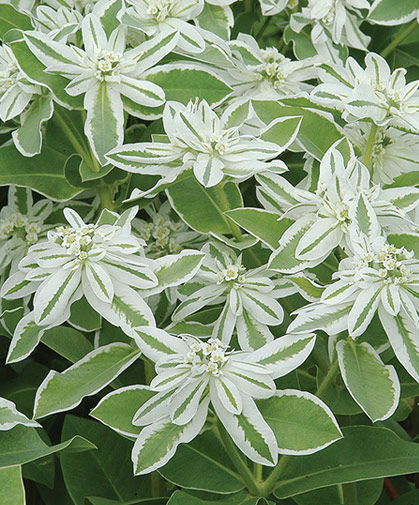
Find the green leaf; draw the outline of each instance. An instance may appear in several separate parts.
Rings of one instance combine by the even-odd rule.
[[[175,455],[164,467],[159,469],[164,478],[177,485],[187,489],[197,489],[219,493],[232,493],[242,490],[244,486],[239,476],[235,471],[231,461],[226,451],[212,431],[206,431],[188,444],[181,444],[178,448]]]
[[[308,151],[311,155],[320,160],[328,149],[338,140],[343,137],[343,135],[336,124],[319,111],[310,110],[297,107],[284,106],[275,101],[252,101],[253,107],[256,113],[265,124],[268,124],[279,117],[290,116],[301,116],[303,117],[297,137],[297,141],[301,144],[303,150]],[[321,135],[317,134],[321,131]]]
[[[20,465],[12,466],[6,468],[0,468],[0,503],[10,505],[26,505],[25,494],[25,490],[22,477],[22,469]]]
[[[18,12],[14,7],[3,2],[0,6],[0,37],[2,40],[4,36],[10,29],[30,30],[32,29],[32,25],[30,17],[26,14],[22,12]]]
[[[292,30],[290,26],[287,26],[284,32],[284,39],[288,45],[291,41],[293,44],[293,48],[295,56],[300,59],[316,56],[316,51],[311,40],[310,31],[310,27],[305,27],[298,33]]]
[[[32,156],[40,153],[42,146],[42,124],[46,121],[50,119],[53,113],[53,104],[51,96],[39,95],[32,103],[27,111],[24,112],[21,116],[21,127],[12,133],[12,136],[16,146],[24,156]]]
[[[293,222],[292,220],[286,218],[279,220],[279,215],[276,213],[262,209],[246,207],[226,211],[225,214],[237,224],[267,245],[272,249],[277,248],[280,237]]]
[[[177,255],[167,255],[164,257],[156,260],[156,267],[154,272],[158,279],[159,283],[157,288],[159,292],[166,288],[184,283],[193,277],[198,269],[205,255],[199,252],[191,250],[185,250]]]
[[[202,233],[207,233],[212,232],[220,234],[227,234],[231,232],[228,218],[224,215],[224,211],[242,206],[242,199],[240,191],[234,183],[226,183],[220,191],[219,186],[208,188],[204,188],[192,174],[191,176],[172,184],[166,191],[172,206],[179,215],[191,228]]]
[[[306,456],[290,457],[274,492],[275,496],[282,499],[312,490],[328,487],[332,485],[413,473],[419,471],[419,446],[415,443],[402,440],[392,431],[386,428],[362,426],[343,427],[343,438],[329,447],[315,454]]]
[[[199,69],[191,67],[186,64],[180,66],[173,64],[167,64],[167,65],[155,67],[145,75],[146,79],[161,87],[164,91],[166,96],[166,100],[172,100],[187,104],[189,100],[197,98],[204,99],[210,104],[215,105],[219,103],[231,93],[232,89],[214,73],[208,70]]]
[[[24,156],[11,144],[0,146],[0,186],[13,185],[28,187],[56,201],[65,201],[69,200],[82,191],[70,185],[65,178],[63,170],[66,159],[60,152],[45,145],[40,154],[30,158]]]
[[[56,352],[61,356],[74,363],[82,358],[87,354],[93,350],[93,346],[89,340],[80,332],[72,328],[65,326],[58,326],[53,328],[46,330],[41,339],[41,342]]]
[[[413,251],[415,257],[419,259],[419,236],[413,232],[412,234],[406,233],[392,233],[387,236],[388,242],[394,245],[398,248],[405,247],[409,251]]]
[[[29,419],[23,414],[16,409],[16,405],[12,402],[4,398],[0,398],[0,430],[5,431],[11,429],[15,426],[20,424],[25,426],[40,427],[38,423]]]
[[[71,409],[78,405],[85,396],[89,396],[98,392],[133,363],[139,355],[139,351],[124,343],[115,343],[95,349],[79,361],[61,373],[51,370],[38,389],[35,400],[34,417],[44,417],[50,414]]]
[[[295,496],[293,499],[298,505],[311,505],[315,504],[324,505],[336,505],[341,503],[342,497],[349,499],[346,494],[348,486],[352,486],[351,495],[352,499],[354,499],[354,493],[357,500],[357,505],[375,505],[383,490],[383,479],[375,479],[373,480],[363,481],[355,483],[341,485],[325,488]]]
[[[396,25],[403,24],[415,18],[419,8],[419,4],[418,0],[405,0],[402,2],[398,3],[393,0],[381,0],[374,2],[373,7],[368,16],[368,21],[382,25]]]
[[[251,497],[244,491],[235,495],[231,495],[223,499],[214,501],[213,499],[201,499],[195,496],[182,491],[176,490],[171,496],[166,505],[258,505],[256,504],[265,505],[267,503],[264,498],[255,497]]]
[[[71,314],[68,322],[77,329],[81,331],[91,332],[100,329],[101,325],[101,317],[90,305],[84,297],[72,304],[71,309]]]
[[[261,138],[266,141],[273,142],[279,145],[282,149],[286,149],[288,145],[292,143],[295,138],[302,121],[302,116],[296,116],[298,117],[280,118],[275,120],[262,132]]]
[[[133,476],[132,465],[130,457],[132,443],[96,421],[67,415],[64,422],[62,434],[64,438],[79,435],[87,438],[97,445],[98,449],[82,455],[76,454],[63,454],[60,459],[63,476],[69,494],[75,505],[85,505],[86,497],[101,497],[121,503],[133,501],[146,496],[150,496],[149,483],[143,479]]]
[[[329,408],[315,396],[309,393],[296,390],[288,390],[277,391],[276,396],[269,399],[258,402],[261,413],[275,434],[278,443],[279,453],[284,454],[310,454],[323,449],[342,437],[339,427]]]
[[[112,392],[103,398],[95,408],[91,411],[90,415],[103,423],[122,435],[135,438],[140,432],[142,427],[132,425],[132,420],[139,408],[156,393],[151,391],[148,386],[142,385],[134,385],[122,388]]]
[[[350,339],[346,341],[337,342],[337,350],[342,377],[351,395],[373,422],[389,418],[397,408],[400,394],[400,384],[394,367],[385,365],[372,346],[366,343],[359,344]]]
[[[200,27],[213,33],[214,33],[225,40],[229,40],[230,30],[228,15],[226,14],[226,10],[221,6],[205,3],[205,7],[201,13],[197,18],[197,21]]]
[[[27,463],[57,452],[64,451],[81,452],[90,450],[96,448],[94,444],[82,437],[76,436],[64,441],[58,445],[49,446],[42,440],[35,428],[30,428],[19,425],[10,430],[2,433],[0,440],[0,467],[8,467]]]

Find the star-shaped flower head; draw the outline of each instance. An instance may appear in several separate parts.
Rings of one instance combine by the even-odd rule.
[[[278,448],[274,433],[258,409],[254,399],[272,398],[276,391],[274,379],[287,374],[305,361],[311,351],[316,338],[311,334],[296,336],[286,335],[252,352],[229,351],[227,345],[217,339],[211,338],[205,342],[191,335],[178,338],[156,328],[135,328],[134,337],[140,349],[147,357],[156,362],[156,375],[149,388],[156,393],[138,409],[133,419],[133,424],[144,427],[136,441],[132,454],[136,474],[148,473],[164,465],[174,454],[179,443],[190,441],[198,435],[207,418],[210,405],[239,449],[253,461],[273,467],[277,462]],[[150,448],[155,440],[162,440],[158,450],[151,453]],[[170,431],[170,440],[164,435]]]
[[[98,17],[90,13],[83,20],[82,25],[83,49],[51,40],[48,35],[37,32],[25,32],[24,37],[31,50],[46,67],[46,72],[55,73],[71,79],[65,89],[69,95],[75,96],[84,94],[84,106],[87,112],[85,132],[91,144],[93,151],[100,162],[106,164],[105,153],[123,142],[124,131],[124,110],[137,117],[145,117],[144,108],[155,108],[164,104],[165,98],[163,90],[157,85],[143,78],[144,72],[157,63],[176,46],[177,33],[162,33],[132,49],[126,49],[125,26],[119,25],[108,37]]]
[[[183,171],[191,169],[197,180],[205,187],[215,186],[226,176],[242,181],[261,171],[272,170],[283,172],[287,168],[282,161],[269,161],[278,156],[283,150],[278,144],[265,141],[255,136],[241,133],[241,127],[247,115],[233,114],[238,106],[234,104],[226,109],[220,118],[203,99],[201,102],[191,101],[186,105],[176,102],[167,102],[163,115],[163,123],[166,135],[165,143],[156,141],[125,145],[114,149],[106,155],[110,162],[122,169],[136,173],[159,175],[163,178],[157,184],[172,183]]]

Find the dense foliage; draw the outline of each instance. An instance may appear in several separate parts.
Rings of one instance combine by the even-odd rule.
[[[419,481],[409,474],[419,471],[419,246],[419,57],[418,0],[43,0],[11,0],[0,3],[0,181],[3,203],[0,213],[0,505],[276,505],[413,505],[419,503]]]

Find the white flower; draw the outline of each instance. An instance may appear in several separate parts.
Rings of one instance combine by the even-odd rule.
[[[167,102],[163,115],[163,123],[168,142],[158,142],[130,144],[114,149],[107,154],[110,162],[122,169],[136,173],[158,175],[162,177],[158,185],[173,181],[185,170],[192,168],[194,175],[203,186],[210,187],[220,183],[225,175],[242,181],[258,172],[272,168],[283,171],[285,166],[282,162],[267,162],[283,151],[277,144],[264,141],[251,135],[242,135],[239,130],[244,120],[240,120],[239,124],[232,122],[230,116],[236,106],[228,107],[220,118],[210,107],[206,101],[190,101],[186,106],[176,102]]]
[[[82,14],[77,10],[65,6],[61,6],[56,9],[52,7],[43,5],[37,7],[35,16],[33,18],[35,27],[39,30],[48,34],[53,40],[65,42],[68,41],[74,43],[76,42],[75,32],[80,28],[83,18]]]
[[[341,45],[347,45],[358,49],[365,50],[371,38],[361,32],[359,26],[362,21],[359,17],[359,9],[369,9],[371,4],[366,0],[308,0],[308,6],[303,8],[301,12],[293,15],[290,21],[290,25],[293,30],[299,33],[307,24],[312,24],[311,39],[315,48],[319,51],[319,46],[328,45],[330,39],[334,44]]]
[[[398,188],[382,190],[379,186],[371,184],[369,170],[357,159],[352,151],[347,163],[336,147],[342,141],[338,141],[325,154],[321,161],[318,179],[314,192],[294,187],[282,177],[276,174],[264,174],[256,176],[264,192],[272,198],[284,211],[284,217],[295,219],[295,223],[290,226],[280,239],[279,247],[273,254],[270,261],[270,268],[289,274],[319,264],[339,245],[347,252],[351,251],[352,243],[348,234],[349,226],[357,215],[364,213],[371,218],[374,227],[376,220],[389,231],[399,231],[401,226],[411,228],[413,224],[407,214],[419,205],[419,191],[415,188]],[[263,192],[258,192],[264,202]]]
[[[84,49],[74,46],[70,46],[51,40],[48,35],[37,32],[27,32],[24,36],[30,48],[39,59],[47,66],[46,71],[67,77],[70,81],[65,89],[69,95],[75,96],[84,94],[84,106],[87,111],[85,132],[98,159],[106,164],[103,154],[122,142],[124,131],[124,109],[134,116],[144,117],[141,107],[158,107],[164,103],[165,97],[163,90],[157,85],[142,78],[145,71],[154,65],[173,49],[176,43],[176,34],[162,34],[132,49],[126,50],[125,29],[122,25],[118,27],[108,37],[97,16],[89,13],[82,22],[82,32]]]
[[[374,53],[369,53],[365,58],[365,70],[352,57],[348,58],[344,67],[337,65],[322,65],[319,74],[323,82],[313,90],[312,96],[321,103],[335,107],[343,112],[342,116],[346,121],[351,122],[361,119],[371,119],[376,125],[381,126],[390,125],[412,129],[415,133],[419,128],[419,81],[406,82],[406,70],[402,68],[397,68],[392,73],[385,59]]]
[[[198,53],[203,51],[205,47],[205,42],[198,28],[188,22],[196,18],[201,12],[204,6],[204,0],[126,0],[129,6],[124,13],[120,16],[123,23],[127,25],[140,30],[150,37],[160,33],[170,33],[174,32],[179,34],[178,43],[178,47],[189,53]]]
[[[9,47],[4,44],[0,46],[0,119],[4,122],[14,118],[23,112],[31,100],[34,94],[41,94],[41,86],[29,82],[25,74],[21,71],[17,61],[13,53]]]
[[[390,184],[394,182],[394,179],[402,174],[415,171],[419,162],[419,135],[407,133],[391,127],[379,127],[376,133],[375,139],[371,154],[370,171],[372,175],[372,180],[377,184]],[[367,144],[372,127],[371,123],[361,122],[349,123],[344,127],[344,131],[347,137],[359,150],[364,155],[366,151]]]
[[[156,328],[137,328],[135,339],[144,355],[156,362],[156,375],[149,388],[156,393],[138,409],[133,419],[133,424],[144,426],[134,446],[132,455],[136,474],[147,473],[165,464],[174,454],[179,443],[190,441],[198,435],[208,415],[209,403],[239,449],[253,461],[273,467],[277,460],[278,449],[274,434],[258,410],[254,399],[271,398],[276,392],[274,379],[288,373],[304,361],[311,351],[314,341],[312,333],[298,337],[288,335],[278,339],[253,352],[228,351],[228,346],[214,338],[204,341],[189,335],[178,338]],[[147,448],[149,440],[161,437],[163,444],[158,454],[150,454]],[[170,425],[172,434],[170,441],[163,438]],[[298,353],[291,347],[297,343]]]
[[[279,13],[286,9],[286,8],[293,9],[298,5],[298,0],[259,0],[263,16],[271,16]]]
[[[51,227],[44,224],[45,219],[48,217],[52,210],[52,202],[45,199],[37,201],[34,205],[31,191],[25,188],[20,188],[10,185],[8,193],[8,205],[4,206],[0,211],[0,275],[10,264],[10,270],[9,274],[13,274],[17,270],[17,266],[21,259],[26,255],[28,248],[46,236],[46,231]]]
[[[236,40],[229,42],[231,67],[226,66],[224,69],[220,69],[221,73],[234,89],[237,96],[264,99],[284,96],[312,90],[312,86],[303,82],[318,77],[314,58],[308,58],[298,61],[293,61],[282,54],[274,47],[260,48],[257,42],[252,36],[245,34],[239,34]]]
[[[13,275],[3,284],[1,294],[7,299],[20,298],[28,294],[35,293],[33,304],[33,319],[38,326],[56,326],[69,318],[71,304],[84,295],[91,306],[107,320],[124,328],[132,323],[132,318],[136,319],[136,325],[143,319],[143,324],[153,324],[154,319],[150,309],[136,290],[152,288],[158,284],[157,278],[150,268],[148,261],[141,256],[144,242],[131,234],[130,223],[136,212],[136,207],[120,217],[116,215],[114,224],[85,224],[81,217],[73,209],[65,208],[64,214],[70,226],[61,226],[48,232],[48,241],[39,243],[31,247],[26,256],[19,265],[20,271]]]
[[[200,284],[202,287],[185,297],[181,296],[182,302],[172,316],[173,320],[179,321],[205,307],[210,305],[222,303],[224,307],[215,324],[212,335],[226,343],[230,342],[234,330],[236,327],[240,348],[248,350],[260,347],[274,338],[268,327],[281,324],[284,315],[282,307],[275,299],[275,289],[278,281],[271,279],[275,274],[262,267],[255,269],[247,269],[242,265],[241,260],[232,250],[220,244],[208,243],[202,250],[207,253],[201,268],[192,282]]]

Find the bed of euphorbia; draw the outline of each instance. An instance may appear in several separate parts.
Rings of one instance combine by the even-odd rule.
[[[419,471],[419,274],[419,121],[418,0],[40,0],[11,0],[0,3],[0,181],[3,203],[0,213],[0,505],[340,505],[414,505],[419,499],[412,474]]]

